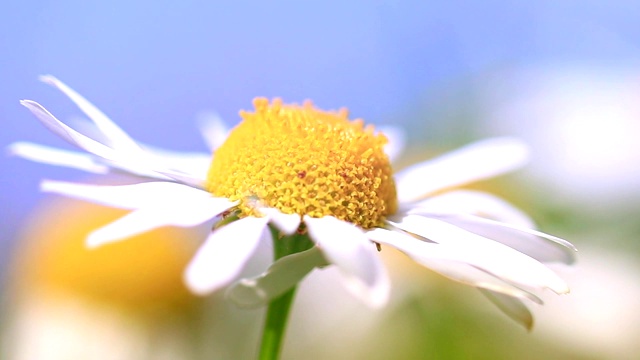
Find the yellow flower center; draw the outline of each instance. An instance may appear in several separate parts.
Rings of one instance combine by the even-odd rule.
[[[371,228],[381,224],[385,215],[395,212],[397,205],[396,192],[389,160],[382,148],[388,140],[381,134],[374,134],[373,126],[365,127],[361,119],[349,121],[346,109],[336,112],[321,111],[308,102],[303,105],[283,105],[281,99],[276,99],[270,104],[265,98],[256,98],[254,102],[255,112],[240,111],[242,122],[232,131],[224,144],[216,150],[208,175],[208,189],[214,195],[239,201],[240,216],[259,216],[258,208],[263,206],[274,207],[287,214],[293,213],[315,217],[330,215],[366,228]]]

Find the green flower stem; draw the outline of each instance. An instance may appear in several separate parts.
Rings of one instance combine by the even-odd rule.
[[[281,348],[287,323],[288,315],[295,294],[296,288],[294,287],[278,298],[275,299],[269,304],[264,327],[259,360],[275,360],[279,358]]]
[[[288,317],[296,290],[295,286],[279,297],[272,300],[268,306],[260,348],[259,360],[275,360],[279,358],[281,348],[286,328]],[[290,236],[280,237],[278,229],[271,228],[274,250],[274,261],[288,255],[297,253],[311,248],[313,244],[306,235],[296,234]]]

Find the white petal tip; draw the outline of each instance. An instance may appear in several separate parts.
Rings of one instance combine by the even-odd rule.
[[[385,295],[381,296],[376,296],[370,299],[367,303],[367,305],[371,308],[376,310],[380,309],[384,307],[388,304],[389,299],[389,295]]]
[[[562,295],[568,294],[570,293],[570,289],[567,284],[564,284],[560,286],[556,286],[550,289],[553,291],[557,294]]]
[[[99,237],[92,234],[90,234],[87,238],[85,242],[86,247],[89,249],[96,249],[107,243],[108,242],[104,240]]]
[[[497,137],[479,141],[478,143],[483,144],[481,143],[490,144],[496,146],[510,147],[513,150],[519,150],[523,152],[523,153],[527,153],[530,149],[527,143],[519,138],[507,136],[502,137]]]
[[[48,119],[52,117],[52,115],[41,105],[35,101],[31,100],[25,100],[20,100],[20,104],[24,106],[30,111],[37,117],[42,120],[42,116]]]
[[[194,256],[183,274],[183,278],[188,288],[195,294],[205,295],[222,288],[233,282],[238,276],[249,259],[254,253],[263,237],[268,218],[247,217],[228,224],[212,232]]]
[[[98,248],[102,245],[100,243],[93,241],[92,242],[88,241],[86,243],[86,248],[90,250],[93,250]]]
[[[72,184],[53,180],[48,180],[44,179],[46,180],[41,180],[40,185],[40,191],[45,192],[60,192],[67,188],[67,187]]]
[[[375,310],[385,307],[389,301],[391,289],[390,280],[386,272],[382,268],[383,272],[379,275],[374,283],[366,283],[362,281],[362,279],[347,275],[344,278],[346,287],[354,296],[362,301],[368,307]]]
[[[274,225],[282,232],[287,235],[291,235],[299,228],[301,220],[300,216],[297,214],[285,214],[274,208],[262,208],[258,210],[264,215],[267,216]]]
[[[9,144],[5,149],[7,156],[15,156],[19,154],[21,145],[20,143],[11,143],[13,144]]]
[[[201,296],[209,295],[213,292],[219,288],[211,285],[208,277],[189,268],[188,267],[183,276],[183,280],[186,286],[191,293]]]
[[[513,170],[524,165],[529,161],[531,154],[531,149],[528,144],[519,138],[511,137],[500,137],[496,138],[492,138],[481,141],[475,144],[487,149],[492,149],[496,154],[496,156],[503,156],[508,155],[504,158],[510,160],[506,162],[507,165],[510,161],[510,165],[507,169]]]
[[[56,85],[54,84],[60,81],[55,77],[51,75],[47,74],[45,75],[40,75],[38,78],[41,82],[53,85]]]
[[[88,235],[86,239],[85,244],[88,249],[95,249],[111,243],[112,243],[127,239],[127,237],[117,237],[109,236],[108,231],[101,231],[105,228],[101,228],[94,231]]]
[[[369,289],[363,290],[364,289],[355,290],[351,289],[352,293],[353,293],[367,306],[372,309],[376,310],[380,309],[384,307],[388,304],[390,291],[389,287],[385,286],[384,288]]]

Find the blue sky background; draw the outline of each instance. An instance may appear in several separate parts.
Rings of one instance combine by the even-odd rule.
[[[533,64],[560,63],[597,64],[603,66],[636,66],[640,61],[640,29],[637,22],[640,3],[631,1],[598,2],[564,1],[561,5],[553,1],[528,2],[486,1],[480,3],[456,1],[433,4],[423,1],[339,1],[277,2],[145,1],[132,2],[40,1],[5,2],[0,7],[0,146],[5,147],[13,141],[24,140],[65,147],[64,143],[44,129],[18,101],[25,98],[37,100],[64,121],[81,114],[65,97],[37,80],[39,74],[54,74],[91,100],[133,136],[143,142],[180,150],[204,150],[194,122],[197,112],[214,109],[233,125],[239,109],[249,108],[253,96],[282,97],[291,103],[311,99],[322,108],[350,107],[352,115],[374,123],[391,123],[416,126],[411,139],[415,141],[432,125],[448,117],[436,118],[410,112],[417,108],[438,108],[441,104],[439,94],[471,79],[481,82],[483,73],[506,67],[516,68]],[[84,178],[81,172],[55,168],[0,155],[0,264],[5,263],[20,224],[41,197],[37,185],[42,178],[74,180]]]

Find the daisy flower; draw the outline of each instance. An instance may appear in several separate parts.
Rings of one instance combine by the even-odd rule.
[[[394,174],[386,151],[397,153],[384,135],[359,119],[349,121],[347,111],[321,111],[308,102],[301,105],[283,104],[281,100],[254,99],[254,112],[240,111],[241,121],[222,142],[219,133],[206,132],[214,155],[175,153],[139,144],[88,101],[56,78],[46,75],[41,80],[66,94],[92,121],[97,135],[90,137],[61,122],[38,103],[28,100],[21,101],[49,130],[87,153],[54,149],[30,143],[13,143],[11,152],[31,160],[98,173],[123,172],[137,176],[139,183],[115,187],[44,180],[42,190],[130,210],[126,216],[91,233],[86,241],[91,248],[162,226],[208,226],[213,229],[186,269],[183,277],[191,291],[204,295],[230,285],[226,295],[237,304],[249,307],[269,304],[283,296],[313,269],[335,264],[341,271],[346,288],[367,304],[377,308],[387,303],[391,285],[377,251],[384,247],[394,247],[426,267],[456,281],[479,288],[507,314],[529,327],[533,321],[524,301],[542,302],[537,294],[546,289],[561,294],[569,292],[567,284],[544,264],[552,262],[573,263],[575,248],[565,240],[537,231],[528,216],[494,195],[476,191],[456,190],[459,186],[514,170],[527,161],[528,148],[514,138],[494,138],[472,144],[449,154],[410,167]],[[272,240],[276,261],[262,274],[253,278],[237,279],[263,239]]]

